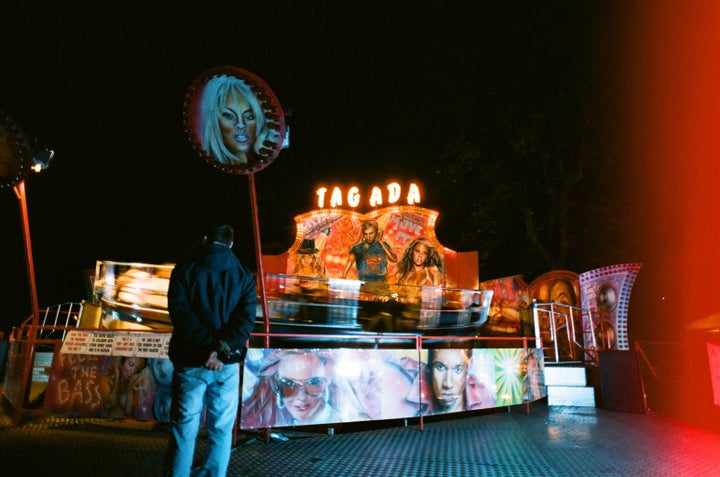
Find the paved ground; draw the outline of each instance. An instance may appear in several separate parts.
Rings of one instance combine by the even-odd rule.
[[[397,422],[373,429],[346,426],[336,429],[334,435],[289,431],[277,434],[267,443],[255,436],[242,435],[232,455],[229,476],[343,476],[443,476],[705,476],[716,475],[720,466],[720,434],[688,425],[654,413],[640,414],[589,408],[550,407],[536,402],[529,415],[515,410],[472,415],[443,421],[426,419],[422,432],[417,422]],[[5,414],[0,414],[0,469],[3,476],[44,476],[85,475],[135,477],[160,475],[162,453],[168,436],[167,430],[148,423],[50,416],[23,422],[16,427]],[[198,439],[199,453],[203,453],[205,437],[201,434]]]

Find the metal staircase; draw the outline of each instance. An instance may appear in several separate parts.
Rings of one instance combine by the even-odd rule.
[[[548,406],[561,406],[596,407],[598,399],[600,384],[597,354],[598,344],[595,338],[594,318],[589,310],[557,303],[540,303],[534,302],[533,309],[535,326],[536,346],[544,350],[545,364],[544,373],[547,392]]]
[[[595,369],[583,364],[566,364],[560,363],[558,364],[546,364],[544,371],[547,390],[548,405],[557,406],[596,407],[597,382],[594,382],[597,374]]]

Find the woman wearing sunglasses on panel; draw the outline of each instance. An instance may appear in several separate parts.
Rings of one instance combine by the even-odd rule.
[[[341,422],[346,418],[337,410],[336,404],[344,391],[339,390],[338,385],[333,378],[333,361],[327,353],[318,350],[284,349],[269,355],[260,372],[251,395],[243,403],[242,412],[243,427],[280,427]]]
[[[328,363],[324,356],[318,353],[306,352],[290,352],[284,354],[279,363],[277,372],[273,379],[279,408],[287,410],[291,421],[279,425],[304,425],[329,422],[333,422],[333,410],[330,403],[329,370]]]

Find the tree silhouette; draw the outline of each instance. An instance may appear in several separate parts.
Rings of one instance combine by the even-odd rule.
[[[453,225],[446,232],[458,249],[479,250],[481,279],[518,274],[530,278],[550,270],[565,269],[581,272],[623,259],[619,240],[626,226],[623,211],[628,204],[617,195],[616,184],[622,171],[618,164],[619,154],[613,148],[608,129],[590,107],[586,107],[574,94],[561,92],[528,110],[508,109],[496,123],[474,128],[470,136],[467,123],[446,149],[434,174],[447,222]]]

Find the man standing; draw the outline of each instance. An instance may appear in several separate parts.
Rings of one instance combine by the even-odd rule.
[[[257,300],[255,280],[231,250],[234,234],[231,225],[220,225],[209,229],[202,244],[192,249],[186,258],[176,265],[171,275],[168,293],[168,307],[173,328],[169,349],[169,356],[173,364],[171,418],[172,432],[165,455],[165,476],[190,476],[198,430],[203,409],[207,408],[205,425],[208,433],[208,447],[206,457],[198,475],[225,476],[229,462],[232,443],[232,433],[239,403],[240,371],[238,363],[243,360],[247,349],[247,342],[254,325]]]

